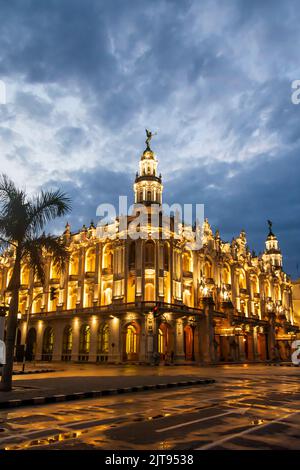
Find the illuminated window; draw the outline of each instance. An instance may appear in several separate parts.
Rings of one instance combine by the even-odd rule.
[[[94,248],[90,248],[86,253],[85,267],[85,271],[88,272],[95,272],[95,259],[96,257]]]
[[[154,301],[155,299],[155,294],[154,285],[151,283],[146,283],[145,288],[145,301]]]
[[[29,271],[28,266],[24,266],[21,271],[21,284],[24,285],[28,285],[29,283]]]
[[[69,274],[72,275],[78,275],[79,269],[79,257],[78,253],[73,253],[70,259],[69,270]]]
[[[204,266],[204,277],[207,279],[212,278],[212,266],[210,262],[208,261],[207,260]]]

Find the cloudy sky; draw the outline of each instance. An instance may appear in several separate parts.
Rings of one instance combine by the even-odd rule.
[[[297,263],[300,271],[300,165],[300,107],[291,103],[291,81],[300,78],[300,14],[298,1],[126,0],[0,0],[0,79],[6,83],[7,105],[0,105],[0,156],[1,170],[30,192],[46,187],[61,187],[73,199],[73,212],[68,218],[74,231],[95,217],[96,207],[102,202],[116,203],[119,194],[132,194],[132,185],[140,155],[145,147],[145,127],[157,132],[152,146],[157,155],[163,177],[165,202],[204,203],[206,213],[214,229],[219,228],[223,239],[229,240],[243,229],[247,232],[249,246],[258,252],[263,250],[267,232],[266,219],[272,219],[285,257],[285,269],[294,277],[298,276]],[[61,220],[54,229],[60,230],[67,221]]]

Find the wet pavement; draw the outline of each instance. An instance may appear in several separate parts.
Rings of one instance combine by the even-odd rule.
[[[229,367],[205,369],[205,375],[216,378],[216,384],[111,397],[20,409],[0,413],[0,449],[71,449],[144,450],[238,449],[300,449],[300,368],[247,367],[227,366]]]

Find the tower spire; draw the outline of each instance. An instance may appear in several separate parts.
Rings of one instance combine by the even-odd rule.
[[[270,263],[272,265],[277,267],[281,267],[282,265],[282,256],[277,237],[276,236],[273,232],[272,228],[273,224],[271,220],[267,220],[269,231],[267,238],[265,242],[265,246],[266,248],[264,254],[264,259]]]
[[[157,170],[158,162],[153,151],[150,149],[150,141],[155,134],[146,129],[146,148],[142,154],[139,164],[139,170],[136,175],[134,186],[135,203],[139,203],[147,205],[156,204],[162,205],[162,192],[163,188],[161,175],[158,176]]]

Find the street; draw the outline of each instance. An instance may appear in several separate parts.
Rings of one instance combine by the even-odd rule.
[[[4,411],[0,413],[0,449],[58,449],[159,450],[252,449],[300,449],[300,396],[299,369],[294,367],[240,366],[225,366],[217,368],[205,368],[205,376],[217,379],[216,384],[160,391],[123,395],[42,406]]]

